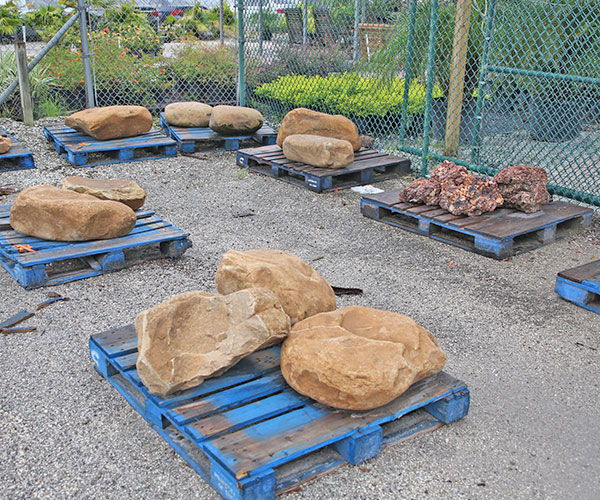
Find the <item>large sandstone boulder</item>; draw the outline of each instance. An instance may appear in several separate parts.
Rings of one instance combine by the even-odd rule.
[[[532,213],[541,209],[542,205],[551,202],[551,197],[547,189],[548,178],[546,171],[541,168],[530,165],[518,165],[508,167],[500,171],[494,178],[504,199],[504,206],[514,208],[527,213]]]
[[[75,113],[65,119],[65,125],[75,129],[93,137],[99,140],[106,140],[136,136],[142,133],[148,132],[151,129],[153,121],[150,112],[145,108],[141,106],[110,106],[86,109]]]
[[[400,395],[414,383],[440,371],[447,360],[434,336],[409,317],[390,312],[357,306],[349,306],[333,312],[318,314],[295,324],[281,349],[281,369],[286,382],[297,391],[321,403],[338,408],[352,410],[366,410],[385,405]]]
[[[92,179],[79,176],[69,176],[63,180],[60,186],[63,189],[69,190],[94,196],[99,199],[117,201],[123,203],[132,209],[136,210],[142,207],[145,201],[146,193],[135,181],[127,180]]]
[[[336,298],[331,286],[305,261],[294,255],[279,250],[267,249],[259,249],[246,251],[229,251],[223,256],[216,272],[215,279],[217,290],[223,294],[229,294],[245,288],[258,287],[263,287],[271,289],[279,299],[283,308],[290,318],[292,324],[315,314],[336,309]]]
[[[257,110],[246,107],[236,106],[218,105],[213,108],[209,124],[210,128],[216,132],[223,135],[248,135],[254,133],[262,127],[264,122],[264,116]]]
[[[9,137],[4,135],[0,135],[0,155],[9,151],[12,145],[12,141]]]
[[[277,138],[277,143],[281,148],[285,139],[288,135],[304,134],[335,138],[347,141],[351,143],[354,151],[358,151],[361,147],[357,126],[349,119],[341,115],[331,115],[324,113],[314,111],[304,108],[297,108],[286,114],[280,126]]]
[[[198,102],[177,102],[166,105],[164,113],[165,119],[171,125],[182,127],[208,127],[213,108],[206,104]]]
[[[338,169],[346,167],[354,162],[354,152],[351,142],[344,140],[313,135],[297,134],[288,136],[283,142],[283,154],[287,159],[318,167]]]
[[[289,333],[290,321],[274,294],[268,289],[253,288],[224,296],[198,291],[187,292],[175,296],[160,304],[138,314],[135,321],[138,343],[137,370],[141,380],[152,393],[162,396],[201,384],[205,378],[221,374],[250,353],[280,342]]]
[[[62,241],[80,241],[115,238],[128,234],[135,226],[136,216],[132,209],[122,203],[111,201],[103,201],[93,196],[72,191],[60,189],[50,185],[40,185],[28,188],[19,193],[10,210],[10,225],[17,232],[44,239]]]

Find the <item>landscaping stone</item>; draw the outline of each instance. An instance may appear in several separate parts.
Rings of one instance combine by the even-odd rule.
[[[111,201],[104,201],[90,195],[62,189],[49,185],[40,185],[28,188],[19,193],[10,210],[10,225],[17,232],[44,239],[60,241],[81,241],[116,238],[128,234],[135,226],[136,216],[132,209],[122,203]]]
[[[0,135],[0,154],[6,153],[10,150],[12,143],[11,139],[7,136],[3,135]]]
[[[231,250],[224,254],[216,271],[215,280],[219,293],[228,294],[244,289],[254,287],[263,287],[271,289],[279,299],[283,308],[290,318],[292,324],[318,313],[335,310],[336,306],[336,298],[331,286],[305,261],[294,255],[279,250],[267,249],[256,249],[258,250],[240,251]]]
[[[165,120],[172,125],[182,127],[208,127],[213,108],[206,104],[198,102],[177,102],[166,105],[164,112]]]
[[[337,169],[345,167],[354,162],[354,151],[351,143],[345,140],[311,135],[297,134],[288,136],[283,142],[283,153],[287,159],[318,167],[331,168]]]
[[[148,132],[151,129],[153,121],[152,116],[148,110],[141,106],[109,106],[103,107],[86,109],[75,113],[65,119],[65,125],[75,129],[93,137],[99,140],[106,140],[136,136],[142,133]]]
[[[432,181],[424,177],[422,177],[413,181],[400,191],[399,196],[399,200],[403,202],[419,203],[423,203],[427,205],[439,205],[440,184]]]
[[[385,405],[400,395],[415,382],[439,372],[446,362],[446,358],[434,336],[410,318],[401,314],[358,306],[349,306],[333,312],[318,314],[295,324],[281,349],[281,371],[288,384],[297,391],[323,404],[346,410],[367,410]]]
[[[515,208],[526,213],[532,213],[541,209],[542,205],[551,202],[551,197],[547,189],[547,185],[548,179],[546,171],[541,168],[529,165],[522,164],[505,168],[498,173],[494,178],[504,199],[504,206]]]
[[[209,124],[210,128],[216,132],[223,135],[248,135],[254,133],[262,127],[264,122],[264,117],[259,111],[252,108],[237,106],[218,105],[213,108]]]
[[[69,176],[63,180],[60,186],[63,189],[91,195],[102,200],[110,200],[123,203],[132,209],[136,210],[142,207],[145,201],[146,193],[136,182],[129,180],[92,179],[79,176]]]
[[[486,179],[469,173],[443,183],[439,203],[440,207],[455,215],[465,215],[469,216],[480,215],[487,212],[491,212],[503,204],[503,198],[495,181]]]
[[[208,377],[220,375],[250,353],[280,342],[287,336],[290,326],[290,321],[273,292],[264,288],[250,288],[226,296],[197,291],[186,292],[175,296],[160,304],[138,314],[135,321],[138,343],[137,371],[144,385],[154,394],[163,396],[198,385]]]

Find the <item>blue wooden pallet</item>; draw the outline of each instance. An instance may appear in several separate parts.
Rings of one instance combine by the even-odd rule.
[[[221,376],[205,380],[201,385],[163,398],[151,394],[142,383],[136,370],[137,338],[133,324],[91,336],[89,343],[90,354],[96,368],[175,450],[226,500],[268,500],[300,483],[348,462],[354,464],[376,456],[384,446],[437,428],[466,416],[469,405],[469,390],[464,383],[443,372],[416,383],[397,399],[383,407],[368,411],[340,411],[323,406],[297,393],[288,386],[281,375],[279,364],[280,347],[276,346],[251,354]]]
[[[201,151],[209,152],[220,151],[224,150],[229,151],[238,150],[240,146],[240,141],[249,140],[253,140],[263,145],[268,145],[275,144],[277,133],[270,127],[266,125],[251,135],[229,136],[224,136],[214,131],[208,127],[179,127],[169,124],[164,117],[164,113],[160,113],[160,125],[168,136],[177,141],[180,151],[184,153],[195,153],[197,146],[205,145],[210,149],[202,149]],[[211,148],[216,143],[223,143],[223,149],[217,149]]]
[[[11,135],[7,133],[4,128],[0,127],[0,132],[9,137],[12,141],[11,148],[6,153],[0,154],[0,172],[3,172],[17,170],[31,169],[35,168],[33,156],[31,151],[19,141]]]
[[[530,214],[523,213],[515,209],[499,208],[492,212],[477,216],[453,215],[438,206],[399,202],[399,190],[384,193],[363,196],[361,200],[361,212],[364,216],[483,255],[498,259],[502,259],[522,253],[559,240],[591,224],[594,211],[571,203],[557,201],[544,205],[540,211]]]
[[[355,153],[354,162],[350,165],[342,169],[332,169],[316,167],[302,163],[289,160],[284,156],[281,148],[276,145],[238,150],[236,161],[239,167],[246,168],[313,191],[320,192],[348,188],[359,185],[363,185],[381,181],[410,173],[410,160],[402,157],[398,157],[368,149],[364,149]]]
[[[71,164],[77,167],[87,167],[100,165],[156,159],[176,156],[176,142],[158,131],[152,130],[134,137],[102,141],[60,124],[55,124],[44,127],[44,133],[48,141],[52,143],[57,152]]]
[[[192,245],[187,233],[158,217],[150,210],[136,210],[137,220],[134,229],[127,235],[119,238],[81,242],[64,242],[44,240],[16,232],[10,227],[9,220],[10,205],[0,206],[0,263],[19,284],[28,289],[59,284],[100,275],[106,272],[113,271],[123,268],[129,260],[124,252],[136,248],[149,247],[158,243],[161,256],[178,258]],[[36,251],[20,253],[14,245],[29,245]],[[64,267],[75,267],[82,262],[86,268],[62,270],[53,268]]]
[[[557,276],[555,286],[556,293],[564,299],[574,303],[593,312],[600,314],[600,259],[586,264],[560,272]]]

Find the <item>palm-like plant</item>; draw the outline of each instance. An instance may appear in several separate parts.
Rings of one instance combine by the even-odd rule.
[[[22,24],[22,20],[18,12],[18,8],[13,1],[10,1],[5,4],[0,6],[0,35],[13,35],[17,29]]]

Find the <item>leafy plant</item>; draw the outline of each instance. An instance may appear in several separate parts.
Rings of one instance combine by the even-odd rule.
[[[210,47],[188,46],[179,52],[177,59],[169,60],[166,67],[169,74],[174,78],[201,83],[206,83],[211,82],[225,86],[235,87],[236,83],[237,69],[234,49],[226,46]]]
[[[149,27],[149,23],[145,14],[141,11],[135,8],[135,2],[133,1],[130,3],[124,3],[111,6],[105,10],[105,18],[109,28],[118,31],[123,27]]]
[[[37,33],[43,41],[48,41],[62,26],[67,21],[67,16],[63,14],[63,9],[52,5],[44,5],[32,11],[25,13],[24,20],[27,25],[35,29]]]
[[[12,0],[0,6],[0,35],[14,35],[17,28],[21,26],[22,22],[21,18],[18,12],[18,8]]]
[[[207,9],[198,4],[185,12],[181,18],[176,20],[170,15],[165,22],[172,25],[175,30],[180,30],[184,33],[191,34],[201,39],[213,39],[219,37],[220,23],[220,15],[218,7]],[[224,2],[223,16],[224,27],[232,28],[235,18],[233,11]]]

